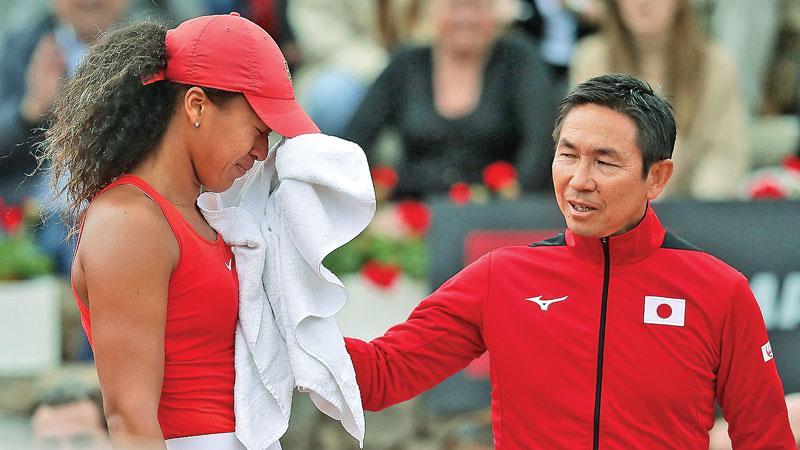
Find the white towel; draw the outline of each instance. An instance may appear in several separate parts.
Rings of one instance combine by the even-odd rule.
[[[356,144],[323,134],[311,134],[285,140],[271,149],[266,160],[258,163],[223,194],[203,193],[198,200],[198,205],[209,223],[232,247],[239,275],[240,303],[235,345],[236,380],[234,394],[237,436],[248,449],[280,449],[278,440],[288,428],[293,388],[309,392],[314,403],[322,412],[342,422],[343,427],[363,445],[364,419],[355,373],[341,334],[333,317],[346,303],[347,293],[339,279],[321,264],[324,257],[359,234],[370,223],[375,211],[375,197],[364,152]]]

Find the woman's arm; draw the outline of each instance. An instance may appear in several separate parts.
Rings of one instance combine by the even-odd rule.
[[[487,350],[483,337],[483,326],[484,314],[489,296],[491,252],[460,271],[417,306],[406,321],[391,328],[382,336],[368,342],[345,337],[346,347],[353,363],[364,409],[371,411],[377,411],[413,397],[430,388],[469,364]]]
[[[166,448],[157,416],[162,386],[164,366],[164,339],[167,304],[167,291],[170,275],[177,262],[179,253],[177,242],[158,206],[139,193],[132,193],[128,187],[113,190],[103,196],[93,205],[85,223],[79,254],[88,293],[94,354],[110,433],[115,446],[142,448]]]

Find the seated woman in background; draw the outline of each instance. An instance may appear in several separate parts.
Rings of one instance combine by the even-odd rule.
[[[660,87],[672,98],[678,124],[678,136],[673,154],[674,174],[662,197],[690,197],[712,199],[730,198],[736,195],[740,183],[750,166],[746,138],[746,115],[733,59],[720,48],[700,37],[691,0],[606,0],[607,12],[601,34],[588,37],[581,41],[576,51],[570,71],[571,84],[576,84],[599,74],[615,72],[627,73],[646,80],[656,88]]]
[[[428,194],[445,192],[456,182],[479,182],[484,166],[501,159],[515,164],[522,188],[539,189],[551,186],[549,174],[553,144],[549,132],[555,117],[549,79],[532,43],[518,38],[496,38],[498,23],[495,0],[432,0],[432,16],[435,37],[432,46],[407,49],[398,52],[370,89],[349,124],[344,137],[362,145],[371,163],[375,163],[375,142],[384,127],[393,126],[399,132],[403,153],[398,171],[399,182],[395,192],[399,196],[421,197]]]

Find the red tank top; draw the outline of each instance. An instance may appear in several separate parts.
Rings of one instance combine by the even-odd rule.
[[[232,252],[218,234],[216,241],[206,240],[194,230],[175,207],[144,181],[134,175],[123,175],[103,189],[95,198],[114,186],[125,184],[137,187],[159,205],[174,234],[180,249],[179,261],[169,279],[165,336],[164,377],[158,413],[158,419],[165,439],[188,436],[235,431],[233,403],[234,371],[234,337],[238,314],[238,278]],[[92,343],[89,310],[79,298],[73,281],[73,290],[80,312],[82,325]]]

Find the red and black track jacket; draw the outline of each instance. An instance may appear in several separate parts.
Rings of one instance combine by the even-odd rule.
[[[390,328],[385,335],[369,342],[346,338],[347,347],[353,361],[366,410],[378,410],[417,395],[462,368],[486,350],[490,352],[493,430],[496,449],[708,449],[708,431],[713,425],[715,399],[721,405],[735,449],[795,449],[779,379],[762,317],[744,276],[726,264],[665,231],[651,208],[644,220],[630,232],[608,238],[585,238],[569,233],[526,247],[509,247],[493,251],[461,271],[418,305],[406,322]]]

